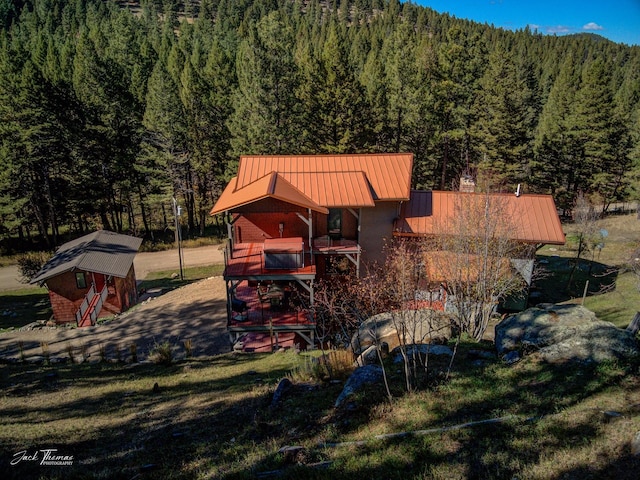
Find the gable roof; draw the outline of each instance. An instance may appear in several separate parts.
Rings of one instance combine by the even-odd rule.
[[[317,210],[329,207],[373,207],[376,201],[396,201],[409,199],[413,158],[412,154],[343,154],[339,155],[255,156],[244,156],[240,158],[237,176],[233,178],[210,213],[215,214],[265,198],[264,191],[256,188],[255,183],[273,173],[291,185],[303,196],[311,200]],[[275,197],[273,192],[266,195]]]
[[[63,244],[29,283],[41,283],[53,277],[69,271],[80,270],[104,274],[122,278],[126,277],[133,262],[135,256],[143,240],[139,238],[103,230],[100,230]]]
[[[488,194],[493,198],[501,203],[507,216],[512,224],[512,240],[528,243],[537,243],[561,245],[565,243],[565,236],[557,212],[553,197],[549,195],[523,194],[518,196],[510,194]],[[400,236],[424,236],[438,234],[454,218],[461,199],[473,202],[479,201],[484,202],[487,194],[481,193],[469,193],[454,191],[412,191],[410,201],[402,205],[400,218],[397,222],[394,234]]]
[[[236,189],[237,181],[237,176],[231,180],[209,214],[213,215],[219,213],[267,198],[272,198],[284,201],[288,203],[311,209],[323,213],[328,213],[327,209],[319,205],[295,187],[276,172],[272,172],[239,189]]]

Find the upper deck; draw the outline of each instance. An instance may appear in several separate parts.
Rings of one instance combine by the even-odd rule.
[[[266,239],[265,242],[237,243],[231,249],[228,244],[225,254],[225,266],[224,277],[228,280],[314,280],[316,275],[315,255],[357,255],[361,253],[361,248],[356,241],[348,240],[333,240],[327,237],[321,237],[313,240],[313,249],[309,249],[308,243],[301,237]]]

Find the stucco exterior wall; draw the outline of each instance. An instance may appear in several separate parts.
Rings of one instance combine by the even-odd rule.
[[[368,262],[370,263],[375,261],[380,263],[384,262],[383,248],[386,242],[391,241],[393,230],[393,223],[399,212],[399,202],[377,202],[375,208],[363,208],[361,211],[361,227],[359,243],[363,249],[361,260],[363,264]]]

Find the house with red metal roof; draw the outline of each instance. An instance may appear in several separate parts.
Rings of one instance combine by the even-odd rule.
[[[273,156],[244,156],[240,158],[237,175],[231,180],[210,212],[225,215],[228,232],[224,274],[228,293],[228,326],[233,341],[253,335],[268,335],[272,341],[282,344],[285,338],[298,338],[310,345],[314,344],[315,325],[308,308],[313,304],[314,280],[352,273],[358,275],[364,262],[384,262],[384,243],[395,237],[415,237],[439,234],[434,225],[441,225],[446,218],[455,214],[455,199],[461,195],[480,195],[475,193],[422,191],[410,190],[414,155],[407,153],[392,154],[365,154]],[[564,236],[552,197],[547,195],[502,195],[517,225],[513,230],[513,240],[535,245],[564,243]]]

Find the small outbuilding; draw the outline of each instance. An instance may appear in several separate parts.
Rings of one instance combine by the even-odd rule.
[[[141,238],[100,230],[63,244],[29,283],[47,285],[55,322],[59,324],[74,322],[79,326],[90,326],[95,324],[97,319],[123,312],[138,302],[138,297],[133,260],[142,242]]]

